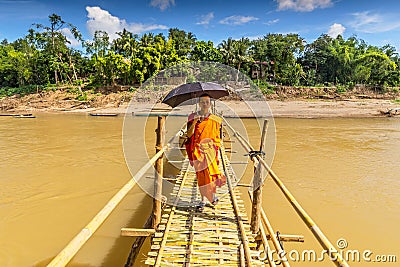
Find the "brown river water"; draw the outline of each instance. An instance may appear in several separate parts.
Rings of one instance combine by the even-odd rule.
[[[123,117],[92,117],[85,115],[36,114],[36,119],[18,119],[0,116],[0,267],[45,266],[97,213],[107,202],[131,177],[125,161],[122,143]],[[335,246],[338,239],[345,239],[348,246],[342,250],[358,250],[362,259],[349,261],[350,266],[399,266],[400,256],[400,120],[395,118],[285,119],[279,117],[276,121],[276,151],[272,167],[287,187]],[[123,266],[130,249],[132,238],[120,236],[120,228],[125,227],[142,227],[151,209],[151,200],[137,185],[74,258],[68,266]],[[294,259],[296,250],[301,257],[303,250],[314,250],[319,258],[322,250],[313,236],[273,182],[269,178],[264,187],[263,206],[275,230],[283,234],[297,234],[305,236],[305,243],[284,243],[285,248]],[[292,260],[292,266],[334,266],[325,254],[325,260]],[[254,147],[259,145],[259,131],[253,131],[255,120],[245,120],[244,124]],[[367,258],[374,260],[376,256],[396,256],[397,263],[366,262],[362,257],[365,250],[371,251]],[[138,169],[148,160],[147,156],[133,150],[130,155],[131,164]],[[134,148],[143,144],[143,128],[133,130],[129,146]],[[147,147],[151,152],[154,148],[155,119],[147,126],[153,134],[146,138]],[[238,149],[233,156],[235,161],[247,161],[242,150]],[[135,266],[142,266],[145,258],[141,257]],[[147,242],[141,254],[146,254]],[[242,198],[248,200],[247,195],[243,193]],[[273,155],[266,155],[271,160]],[[245,175],[250,175],[249,168]]]

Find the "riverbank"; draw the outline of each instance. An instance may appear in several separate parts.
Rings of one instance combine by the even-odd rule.
[[[396,96],[388,98],[368,96],[364,94],[360,96],[350,95],[341,95],[338,97],[322,95],[311,97],[308,95],[284,97],[276,97],[266,96],[266,101],[257,101],[249,102],[229,100],[223,102],[227,108],[232,110],[236,114],[240,116],[251,116],[248,106],[255,110],[266,109],[265,105],[267,103],[274,117],[305,118],[338,117],[371,117],[386,116],[383,113],[391,109],[400,108],[400,102]],[[154,104],[146,100],[135,97],[135,93],[126,91],[124,92],[105,94],[86,94],[83,99],[75,94],[65,91],[54,91],[27,95],[22,97],[14,96],[0,99],[0,109],[2,114],[35,113],[41,112],[60,113],[115,113],[122,114],[129,112],[145,113],[154,109]],[[161,110],[169,107],[165,105],[157,105],[156,108]],[[130,107],[131,100],[133,101]]]

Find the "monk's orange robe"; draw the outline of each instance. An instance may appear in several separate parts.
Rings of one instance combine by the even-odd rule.
[[[206,196],[209,201],[213,202],[213,193],[216,193],[216,185],[215,181],[222,175],[218,167],[219,162],[218,159],[218,150],[220,146],[220,129],[222,121],[222,118],[212,114],[207,117],[201,122],[197,122],[193,121],[195,114],[191,114],[188,119],[188,129],[192,123],[196,123],[194,133],[185,143],[187,152],[191,165],[195,168],[197,180],[200,192],[202,196]]]

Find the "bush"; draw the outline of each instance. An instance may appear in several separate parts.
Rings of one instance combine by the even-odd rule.
[[[268,83],[268,82],[261,80],[256,80],[254,81],[253,81],[255,85],[257,85],[263,94],[271,94],[275,93],[275,86]]]
[[[19,87],[15,88],[11,87],[4,87],[0,88],[0,96],[4,97],[6,96],[10,96],[17,95],[22,96],[33,93],[40,92],[46,89],[44,86],[40,85],[29,85],[27,86]]]
[[[88,100],[88,96],[87,92],[82,92],[84,93],[80,94],[76,97],[76,100],[84,102],[87,102]]]
[[[353,82],[348,82],[346,85],[347,89],[349,90],[353,90],[355,87],[355,83]]]
[[[347,91],[346,86],[341,85],[337,85],[336,88],[336,93],[346,93]]]

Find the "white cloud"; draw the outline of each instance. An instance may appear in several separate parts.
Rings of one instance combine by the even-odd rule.
[[[201,16],[201,20],[195,24],[199,25],[208,25],[210,22],[214,17],[214,13],[212,12],[209,13]]]
[[[352,23],[353,27],[358,28],[358,29],[363,27],[366,26],[370,26],[374,24],[381,23],[382,21],[382,19],[380,15],[376,14],[372,14],[368,11],[363,12],[353,13],[354,19]]]
[[[80,45],[80,41],[76,39],[75,38],[73,34],[72,33],[69,28],[62,28],[60,31],[66,38],[70,43],[70,44],[72,47],[76,47]]]
[[[150,5],[154,7],[158,8],[163,11],[163,10],[167,9],[170,5],[175,5],[175,0],[151,0],[151,1]]]
[[[231,16],[227,17],[222,20],[219,21],[220,24],[235,25],[240,25],[253,21],[260,19],[252,16],[241,16],[237,15],[235,16]]]
[[[96,30],[99,30],[107,32],[111,40],[115,39],[119,36],[115,32],[121,32],[124,28],[130,32],[139,34],[143,32],[160,29],[163,30],[168,29],[168,27],[164,25],[154,24],[130,23],[128,23],[124,20],[112,15],[107,11],[102,9],[99,7],[91,7],[87,6],[86,9],[88,13],[87,17],[90,19],[86,22],[89,33],[93,36]]]
[[[278,10],[293,10],[303,12],[309,12],[315,10],[313,9],[322,8],[326,8],[332,6],[333,4],[331,0],[275,0],[278,4]]]
[[[400,21],[398,15],[387,14],[383,15],[378,14],[374,14],[368,11],[360,12],[352,14],[354,18],[350,25],[357,31],[367,33],[376,33],[385,32],[393,30],[400,28]]]
[[[335,24],[331,25],[327,33],[330,37],[335,38],[339,35],[343,35],[346,29],[342,24],[334,23]]]
[[[279,19],[273,19],[275,20],[271,20],[263,24],[269,25],[267,26],[275,24],[279,22]]]

